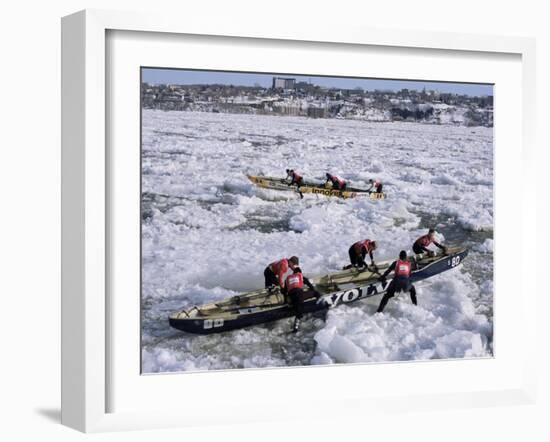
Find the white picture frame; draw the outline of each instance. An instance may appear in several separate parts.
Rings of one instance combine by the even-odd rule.
[[[533,39],[457,34],[382,30],[336,26],[329,28],[278,26],[276,30],[256,23],[213,22],[199,17],[183,24],[175,17],[148,14],[87,10],[63,18],[62,25],[62,363],[62,424],[86,432],[178,426],[206,425],[214,419],[218,422],[250,422],[294,417],[295,413],[276,400],[262,407],[248,401],[246,396],[234,400],[230,410],[224,400],[197,403],[192,409],[167,410],[137,406],[132,410],[113,410],[109,402],[110,391],[114,388],[109,375],[113,358],[108,341],[109,328],[116,319],[112,314],[109,296],[109,245],[111,231],[108,227],[112,213],[112,201],[109,184],[109,135],[106,130],[106,121],[110,117],[107,105],[108,83],[106,69],[108,53],[106,39],[109,32],[139,32],[170,36],[178,35],[212,36],[276,42],[336,45],[340,48],[363,46],[408,50],[423,49],[431,51],[483,54],[500,54],[519,57],[521,65],[521,102],[522,106],[520,154],[522,166],[518,173],[525,178],[534,173],[535,46]],[[359,388],[355,394],[338,396],[334,391],[323,398],[311,395],[301,401],[309,407],[301,415],[314,416],[333,402],[333,415],[406,410],[412,408],[431,409],[533,403],[535,395],[535,323],[519,316],[525,347],[517,359],[509,379],[484,388],[479,385],[450,393],[436,384],[428,393],[390,391],[386,394],[376,393],[376,399]],[[298,369],[273,370],[242,370],[238,373],[212,373],[190,374],[203,391],[214,378],[217,390],[235,394],[223,381],[223,376],[232,376],[240,380],[247,379],[253,384],[276,372],[280,382],[291,382],[295,378],[301,378],[305,390],[315,387],[307,384],[308,372]],[[520,307],[536,303],[534,280],[527,277],[528,256],[534,255],[534,245],[527,241],[520,241],[521,274],[517,282],[521,294]],[[523,194],[520,235],[526,238],[528,230],[534,230],[536,194],[534,190]],[[370,366],[370,373],[376,376],[392,371],[398,378],[402,372],[423,372],[429,364],[410,363]],[[309,367],[329,377],[338,373],[351,378],[359,378],[366,366],[355,365],[346,367]],[[488,360],[483,370],[473,361],[464,361],[460,369],[473,378],[478,371],[505,370],[507,362],[499,365]],[[173,388],[179,375],[163,376],[164,388]],[[430,366],[430,373],[447,370],[445,361]],[[497,256],[495,267],[499,273]]]

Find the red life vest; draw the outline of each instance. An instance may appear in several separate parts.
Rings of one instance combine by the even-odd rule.
[[[285,258],[281,259],[281,260],[271,263],[269,267],[271,268],[272,272],[278,275],[281,273],[285,273],[288,269],[288,260]]]
[[[432,240],[433,241],[430,237],[429,234],[428,234],[421,237],[416,240],[416,244],[421,245],[419,246],[427,247],[432,244]]]
[[[329,175],[329,178],[333,184],[336,184],[337,188],[340,189],[344,186],[345,182],[345,181],[335,176],[331,175]]]
[[[290,173],[291,178],[292,176],[293,181],[297,182],[303,178],[300,175],[293,171],[293,172]]]
[[[284,275],[288,270],[288,261],[285,257],[279,261],[270,264],[270,266],[269,266],[273,273],[277,275],[279,282],[280,287],[283,288],[284,286],[283,279]]]
[[[396,277],[400,276],[403,277],[409,277],[411,273],[411,265],[410,261],[402,261],[398,259],[396,262],[395,268],[394,272]]]
[[[293,274],[288,276],[286,280],[287,291],[288,290],[289,291],[293,289],[302,289],[303,287],[303,277],[301,273],[295,273]]]
[[[374,189],[377,191],[378,191],[380,184],[381,184],[379,180],[374,180],[373,185]]]
[[[366,248],[367,253],[371,251],[371,241],[368,239],[365,240],[356,242],[353,246],[355,252],[358,257],[361,253],[361,250],[363,246]]]

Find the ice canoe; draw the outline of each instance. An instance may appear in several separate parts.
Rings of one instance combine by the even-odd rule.
[[[314,194],[332,197],[338,197],[346,199],[351,198],[368,198],[374,200],[384,199],[386,195],[382,192],[370,192],[364,189],[349,187],[343,191],[327,188],[323,185],[318,183],[303,181],[302,185],[297,188],[295,185],[289,186],[289,183],[286,179],[266,176],[259,176],[247,175],[248,179],[257,186],[263,188],[275,190],[299,192],[303,194]]]
[[[240,294],[224,300],[182,310],[168,317],[170,326],[185,332],[199,334],[208,334],[228,331],[265,323],[293,316],[295,312],[282,293],[277,289],[271,292],[263,289]],[[390,274],[385,282],[378,281],[380,274],[384,272],[392,262],[378,263],[378,273],[353,269],[329,274],[312,280],[321,297],[317,299],[314,292],[305,289],[304,297],[306,298],[304,309],[306,313],[320,312],[331,308],[384,294],[394,274]],[[467,257],[468,249],[456,247],[448,248],[446,254],[433,256],[415,255],[411,278],[412,282],[423,280],[458,266]]]

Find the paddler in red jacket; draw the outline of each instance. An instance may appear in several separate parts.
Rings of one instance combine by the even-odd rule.
[[[298,186],[302,185],[303,179],[303,177],[297,173],[292,169],[286,169],[287,177],[287,179],[290,178],[292,179],[288,185],[290,186],[294,185]]]
[[[285,278],[284,277],[290,268],[292,270],[299,265],[299,258],[295,256],[290,257],[292,258],[284,258],[280,260],[274,262],[270,264],[266,267],[264,271],[265,283],[265,288],[268,288],[272,286],[278,286],[282,289],[284,289]]]
[[[306,277],[302,275],[301,269],[299,267],[295,267],[292,274],[287,276],[285,283],[284,291],[287,295],[296,313],[293,329],[293,333],[298,332],[300,321],[303,315],[303,306],[305,301],[312,297],[303,291],[304,283],[305,283],[311,291],[314,291],[314,296],[319,299],[319,294],[315,292],[315,288],[311,282]]]
[[[370,187],[366,190],[370,193],[381,193],[383,188],[383,186],[380,180],[377,180],[369,179]]]
[[[447,248],[435,241],[434,236],[435,238],[435,229],[430,228],[427,234],[420,237],[414,242],[413,247],[413,252],[416,254],[427,253],[430,257],[436,254],[427,248],[429,246],[433,243],[436,246],[444,252],[442,253],[446,253],[446,249]]]
[[[376,266],[374,260],[373,251],[377,249],[377,245],[376,241],[368,239],[364,239],[366,240],[359,241],[350,246],[348,252],[350,260],[350,265],[345,266],[343,269],[345,270],[349,269],[353,267],[359,268],[364,267],[364,270],[368,270],[368,267],[365,261],[366,255],[368,254],[370,258],[371,262],[371,267],[376,271]]]
[[[411,284],[410,277],[412,269],[410,260],[407,257],[406,251],[401,251],[399,255],[399,259],[393,262],[383,275],[378,279],[385,285],[386,278],[390,272],[394,271],[394,276],[387,289],[387,291],[384,295],[378,308],[377,312],[383,312],[384,309],[389,299],[393,297],[396,292],[409,291],[411,300],[414,305],[417,305],[416,291],[414,285]]]
[[[326,177],[327,179],[325,183],[325,185],[330,182],[332,183],[332,187],[334,190],[338,190],[343,191],[347,188],[347,183],[342,179],[334,175],[332,175],[328,173],[326,173]]]
[[[286,179],[291,178],[291,180],[288,184],[288,186],[296,185],[296,189],[298,193],[299,193],[301,198],[305,198],[300,190],[300,186],[302,185],[303,181],[303,177],[297,173],[292,169],[286,169],[287,177],[288,178]]]

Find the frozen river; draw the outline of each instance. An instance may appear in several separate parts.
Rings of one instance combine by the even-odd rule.
[[[361,121],[143,110],[142,181],[142,312],[143,372],[154,372],[443,358],[491,356],[493,336],[493,135],[492,128],[443,126],[409,123],[366,123]],[[417,284],[418,307],[412,306],[407,295],[391,299],[383,314],[374,314],[376,306],[360,302],[330,310],[326,318],[305,318],[299,334],[290,334],[292,319],[232,332],[206,336],[191,335],[169,328],[167,316],[177,310],[262,287],[264,266],[277,259],[298,254],[304,274],[314,277],[340,268],[348,262],[347,251],[352,242],[366,238],[379,240],[376,260],[394,259],[401,249],[411,250],[413,240],[424,233],[429,225],[436,228],[440,240],[449,244],[470,246],[470,255],[462,266]],[[382,179],[388,199],[381,201],[342,200],[310,195],[301,200],[295,193],[256,189],[247,179],[246,174],[284,176],[286,168],[294,168],[308,179],[322,179],[327,171],[345,178],[355,187],[367,187],[368,178]]]

